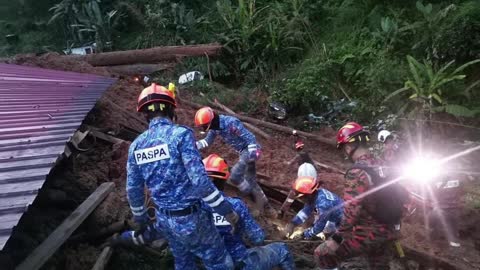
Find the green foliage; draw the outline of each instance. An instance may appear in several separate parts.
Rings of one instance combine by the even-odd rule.
[[[112,19],[117,13],[115,10],[109,12],[103,13],[100,8],[101,0],[62,0],[61,2],[53,6],[50,10],[54,12],[49,22],[49,24],[59,21],[61,21],[69,38],[71,38],[70,44],[82,45],[87,42],[95,40],[97,44],[97,49],[101,52],[111,47]]]
[[[450,69],[455,61],[451,61],[439,69],[435,69],[431,62],[425,60],[422,64],[411,56],[407,56],[407,60],[409,65],[410,73],[409,79],[405,82],[404,87],[397,90],[388,95],[385,99],[386,101],[392,98],[400,95],[404,93],[409,93],[408,102],[402,107],[401,112],[408,111],[410,105],[415,108],[410,111],[417,113],[421,111],[425,112],[429,115],[434,111],[444,111],[456,116],[469,117],[474,116],[477,112],[456,104],[449,104],[443,99],[443,94],[451,82],[465,79],[466,75],[461,74],[467,67],[480,62],[480,59],[468,62],[453,70]]]
[[[263,76],[277,71],[279,67],[293,62],[301,56],[304,48],[312,43],[309,18],[304,11],[308,8],[306,0],[282,1],[273,1],[263,5],[254,0],[238,0],[237,4],[229,0],[217,0],[216,6],[220,21],[215,22],[219,26],[225,26],[217,29],[217,35],[230,53],[234,57],[233,68],[239,73],[245,74],[248,70]]]
[[[466,1],[458,6],[455,13],[445,19],[441,30],[436,33],[433,40],[434,48],[435,46],[436,57],[442,61],[449,59],[454,59],[458,62],[465,62],[471,59],[476,59],[480,58],[480,1]]]
[[[134,44],[135,48],[147,48],[155,46],[168,45],[182,45],[202,43],[213,41],[212,36],[205,36],[205,27],[208,27],[209,23],[207,16],[198,13],[188,5],[180,1],[167,1],[154,0],[150,1],[144,1],[144,10],[138,19],[141,23],[143,29],[131,29],[138,32]]]

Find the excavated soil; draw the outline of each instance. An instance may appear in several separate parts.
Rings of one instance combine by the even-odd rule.
[[[129,142],[113,144],[90,138],[85,144],[91,149],[85,152],[78,152],[55,167],[35,201],[21,220],[0,256],[1,269],[11,269],[20,262],[37,246],[90,194],[102,183],[112,181],[116,184],[116,188],[105,200],[41,269],[90,270],[101,251],[101,245],[105,238],[93,239],[90,236],[113,223],[129,219],[130,215],[125,193],[126,164]],[[136,99],[141,87],[128,78],[122,78],[107,91],[87,116],[81,129],[85,129],[87,125],[99,128],[103,131],[116,133],[126,126],[140,132],[146,128],[144,118],[135,112]],[[404,242],[410,246],[449,261],[460,269],[480,269],[480,261],[478,252],[479,230],[477,225],[480,220],[478,212],[470,211],[460,220],[465,232],[461,248],[453,250],[442,243],[431,242],[427,240],[420,218],[408,221],[403,230]],[[263,182],[288,189],[296,174],[296,163],[287,164],[296,154],[291,148],[292,138],[276,131],[266,130],[273,138],[268,140],[259,137],[263,152],[257,170],[271,178]],[[107,269],[169,269],[172,265],[172,260],[167,251],[162,259],[139,248],[116,248]],[[53,54],[49,54],[38,57],[33,55],[16,56],[11,63],[110,76],[103,68],[95,68],[83,62]],[[315,160],[344,170],[348,165],[343,158],[333,147],[306,140],[306,146]],[[315,244],[309,243],[289,243],[290,248],[295,255],[298,269],[313,269],[312,254]],[[279,240],[283,238],[282,228],[285,222],[260,216],[257,219],[267,232],[268,239]],[[319,177],[325,181],[325,187],[340,194],[343,188],[343,175],[321,170]],[[237,154],[218,139],[215,144],[202,154],[219,153],[231,163],[236,162]],[[191,126],[195,110],[180,103],[178,112],[178,123]],[[392,269],[442,269],[425,267],[427,263],[411,257],[406,268],[402,262],[392,262]],[[318,133],[324,136],[333,136],[335,132],[329,128]],[[236,191],[229,189],[226,193],[234,195]],[[478,164],[478,158],[475,163],[470,160],[471,165]],[[365,269],[360,259],[360,269]],[[279,207],[279,202],[273,202],[274,206]]]

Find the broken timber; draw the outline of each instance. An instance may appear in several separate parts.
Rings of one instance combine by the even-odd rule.
[[[15,269],[18,270],[33,270],[40,269],[43,265],[80,225],[90,214],[105,198],[114,188],[114,182],[108,182],[101,185],[58,227],[40,245]]]
[[[89,126],[87,126],[89,130],[88,130],[91,135],[95,137],[105,141],[110,142],[113,144],[125,142],[125,140],[123,140],[100,131],[96,128]]]
[[[271,136],[266,133],[265,132],[249,123],[245,123],[245,126],[258,134],[264,138],[268,140],[269,139],[271,139]],[[214,102],[209,102],[213,105],[220,108],[225,111],[237,117],[238,117],[238,114],[237,114],[232,110],[226,106],[222,104],[217,100],[215,98]]]
[[[92,270],[104,270],[106,265],[107,265],[113,252],[113,248],[110,246],[106,246],[102,251],[97,260],[92,268]]]
[[[63,56],[66,57],[74,57],[86,61],[93,66],[107,66],[126,65],[144,63],[142,64],[165,62],[174,62],[183,57],[188,56],[204,57],[205,55],[212,56],[219,55],[223,47],[217,43],[211,44],[192,45],[184,46],[173,46],[157,47],[140,50],[135,50],[119,51],[91,54],[84,56]]]
[[[232,113],[225,112],[225,114],[231,115],[236,117],[242,121],[257,125],[257,126],[261,126],[275,130],[284,132],[288,134],[292,134],[293,128],[283,126],[271,123],[253,118],[241,115],[235,114],[237,115],[230,114]],[[337,145],[333,139],[328,139],[321,136],[301,131],[297,131],[297,134],[304,137],[323,143],[327,145],[333,146]],[[181,102],[185,104],[198,109],[204,106],[193,102],[182,100]]]

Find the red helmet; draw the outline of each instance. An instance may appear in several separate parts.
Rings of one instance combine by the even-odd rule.
[[[304,194],[311,194],[318,189],[318,185],[316,180],[312,177],[306,176],[301,176],[296,179],[293,184],[293,189],[298,192]]]
[[[295,144],[295,149],[298,150],[302,150],[304,147],[304,145],[303,141],[299,140],[297,140]]]
[[[368,135],[369,133],[359,124],[355,122],[349,122],[339,129],[336,136],[337,146],[337,148],[339,148],[343,145],[347,143],[355,142],[357,139],[360,141],[364,140],[367,141],[369,140]]]
[[[212,154],[207,157],[208,158],[203,159],[203,162],[208,175],[209,176],[213,178],[226,180],[229,178],[230,174],[228,165],[225,160],[216,154]]]
[[[162,86],[152,83],[148,88],[143,89],[138,98],[137,107],[138,112],[152,109],[154,111],[154,107],[151,108],[149,105],[156,103],[170,104],[176,109],[176,104],[175,95],[173,92]]]
[[[196,112],[194,122],[195,120],[195,126],[198,127],[203,127],[204,129],[205,130],[209,130],[208,129],[210,126],[214,117],[214,110],[209,107],[202,107]]]

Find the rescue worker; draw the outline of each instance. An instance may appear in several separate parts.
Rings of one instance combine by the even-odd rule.
[[[225,198],[233,207],[240,217],[237,225],[237,229],[233,235],[231,232],[231,225],[222,215],[214,212],[215,225],[225,241],[225,245],[235,263],[237,269],[252,270],[267,270],[279,267],[284,270],[295,269],[295,264],[286,244],[281,242],[273,243],[263,246],[265,235],[262,229],[251,216],[247,207],[241,199],[225,196]],[[230,174],[228,166],[224,159],[214,153],[203,160],[207,173],[215,185],[219,190],[223,190],[226,181]],[[243,239],[245,239],[256,247],[247,249]]]
[[[304,144],[302,140],[298,136],[296,131],[294,129],[293,133],[292,133],[295,139],[294,144],[294,149],[298,152],[294,159],[288,162],[288,166],[296,160],[298,163],[297,177],[307,176],[317,179],[317,171],[311,158],[308,152],[304,148]],[[298,198],[299,194],[292,188],[289,193],[286,199],[282,205],[278,215],[279,218],[284,218],[286,213],[288,212],[294,200]]]
[[[364,170],[358,169],[352,169],[346,176],[346,180],[343,198],[345,202],[344,207],[344,217],[337,233],[316,248],[314,256],[317,263],[322,269],[337,269],[341,261],[354,257],[366,254],[370,269],[389,269],[387,252],[389,248],[394,246],[395,234],[393,226],[381,223],[372,216],[372,211],[367,209],[374,209],[378,210],[371,200],[363,194],[369,190],[373,185],[370,180],[371,178]],[[351,162],[371,166],[379,165],[380,161],[375,159],[368,149],[369,133],[360,125],[354,122],[350,122],[343,126],[338,132],[336,137],[337,143],[337,148],[341,149]]]
[[[315,218],[313,226],[305,230],[302,235],[302,238],[309,240],[317,236],[325,240],[325,237],[335,232],[341,221],[343,216],[343,201],[335,194],[325,189],[320,188],[316,178],[309,176],[299,176],[293,184],[293,189],[301,196],[305,197],[306,202],[303,209],[297,213],[297,214],[286,227],[286,236],[291,237],[295,227],[306,222],[313,212],[315,212]]]
[[[215,112],[209,107],[203,107],[196,112],[194,121],[197,128],[201,128],[204,132],[208,132],[205,138],[196,142],[197,148],[202,149],[207,147],[213,143],[216,136],[220,135],[224,141],[236,150],[239,154],[239,161],[232,167],[231,174],[229,181],[238,188],[243,196],[251,195],[253,198],[259,211],[264,211],[269,216],[276,216],[276,211],[270,205],[266,196],[256,181],[256,162],[260,155],[260,146],[257,142],[255,136],[248,130],[244,126],[240,120],[232,116],[220,115]]]
[[[196,269],[195,257],[200,258],[206,269],[233,269],[233,262],[225,247],[221,237],[215,228],[211,214],[202,207],[202,202],[223,215],[234,227],[239,217],[223,196],[210,181],[205,171],[200,154],[196,148],[192,130],[186,127],[175,125],[172,121],[175,117],[176,102],[174,92],[156,84],[152,84],[141,92],[138,99],[137,111],[144,113],[149,123],[149,128],[135,139],[130,146],[127,164],[127,182],[126,187],[128,200],[135,221],[142,228],[146,228],[149,221],[145,204],[145,197],[144,186],[148,188],[156,208],[156,228],[168,240],[170,248],[175,259],[175,270]],[[141,229],[137,234],[143,234]]]

